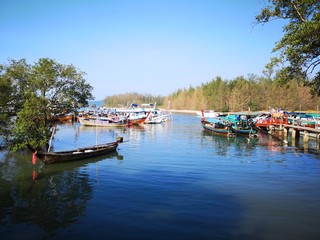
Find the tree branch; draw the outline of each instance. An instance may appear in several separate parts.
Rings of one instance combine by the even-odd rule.
[[[293,8],[297,14],[299,19],[301,20],[299,21],[306,22],[306,18],[305,20],[298,10],[297,7],[293,2],[293,1],[290,0],[289,2],[290,4]]]
[[[312,68],[310,72],[311,73],[312,73],[316,67],[320,64],[320,59],[318,59],[316,60],[310,64],[306,71],[307,73],[312,66]]]

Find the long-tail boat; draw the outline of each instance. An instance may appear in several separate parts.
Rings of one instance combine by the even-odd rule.
[[[230,137],[235,137],[236,135],[234,130],[232,127],[232,123],[218,117],[219,118],[211,118],[210,120],[206,120],[206,119],[204,116],[204,110],[202,110],[202,114],[201,123],[204,129],[213,133],[213,134],[222,135]]]
[[[94,157],[111,153],[116,151],[117,148],[119,144],[123,142],[123,137],[118,137],[115,142],[111,142],[109,143],[96,145],[88,147],[80,148],[72,150],[55,152],[50,152],[38,151],[30,146],[29,144],[28,147],[33,153],[33,159],[38,158],[45,164],[61,163],[64,162],[72,161]]]

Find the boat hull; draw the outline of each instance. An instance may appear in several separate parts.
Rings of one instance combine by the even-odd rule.
[[[215,125],[209,122],[205,121],[203,121],[202,124],[203,128],[208,131],[212,132],[213,134],[226,136],[233,137],[235,136],[235,132],[230,128],[226,126],[227,127],[219,128],[215,127]]]
[[[56,152],[45,152],[37,151],[31,147],[29,146],[30,149],[36,156],[38,158],[45,164],[49,164],[60,163],[78,160],[90,158],[94,157],[108,154],[116,151],[117,148],[119,143],[123,142],[123,141],[122,137],[118,137],[117,141],[109,143],[97,145],[89,147],[81,148],[72,150]]]
[[[127,125],[126,121],[112,122],[113,121],[103,120],[96,119],[82,118],[80,116],[79,120],[80,124],[84,126],[88,126],[103,127],[123,127],[127,126]]]

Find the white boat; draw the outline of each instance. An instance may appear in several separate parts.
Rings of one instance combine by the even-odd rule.
[[[78,117],[80,124],[84,126],[104,127],[123,127],[127,126],[127,120],[125,119],[121,119],[115,120],[110,118],[106,118],[102,117],[94,118]]]
[[[196,111],[196,113],[198,117],[211,118],[215,118],[219,116],[220,115],[219,113],[214,111],[215,110],[204,110],[202,115],[202,111]]]
[[[172,116],[168,115],[170,114],[165,114],[161,113],[160,115],[153,115],[151,112],[150,114],[147,118],[144,123],[147,124],[159,124],[164,123],[168,120],[172,119]]]
[[[149,113],[143,109],[141,108],[134,108],[130,109],[117,109],[116,112],[122,114],[122,115],[126,115],[129,123],[129,125],[136,125],[143,124],[147,118]]]
[[[141,104],[141,107],[137,107],[137,104],[132,104],[130,109],[117,109],[116,112],[119,113],[124,114],[128,117],[128,121],[130,125],[141,124],[159,124],[164,122],[173,117],[168,114],[166,114],[155,107],[157,105],[155,104]]]

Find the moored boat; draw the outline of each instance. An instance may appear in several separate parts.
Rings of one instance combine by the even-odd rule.
[[[144,124],[160,124],[164,122],[165,120],[164,116],[156,116],[154,117],[151,115],[145,120]]]
[[[213,110],[203,110],[203,114],[202,111],[196,111],[196,113],[198,117],[213,118],[219,117],[220,113],[216,112]]]
[[[235,120],[235,122],[233,122],[232,127],[234,130],[237,136],[244,136],[252,138],[256,138],[258,137],[257,132],[258,134],[258,128],[255,126],[254,121],[251,117],[252,116],[248,115],[243,114],[241,115],[236,115]]]
[[[206,130],[212,132],[213,134],[222,135],[230,137],[235,137],[236,135],[234,130],[232,127],[232,123],[224,120],[220,118],[212,118],[211,120],[207,120],[204,116],[204,112],[202,109],[202,115],[203,113],[201,120],[202,127]]]
[[[82,117],[78,117],[78,119],[81,125],[85,126],[104,127],[124,127],[128,125],[128,121],[125,119],[121,118],[117,119],[111,118],[95,117],[95,118]]]
[[[118,144],[123,142],[123,138],[122,137],[118,137],[116,141],[104,144],[101,144],[93,146],[75,149],[73,150],[54,152],[48,152],[38,151],[30,146],[28,144],[28,148],[32,151],[34,155],[33,157],[37,157],[38,158],[45,164],[61,163],[64,162],[72,161],[94,157],[110,153],[115,152],[118,146]]]
[[[201,123],[204,129],[213,133],[214,134],[222,135],[230,137],[235,137],[236,135],[231,125],[232,124],[226,124],[219,122],[213,123],[209,121],[203,120],[202,119]]]
[[[231,114],[225,115],[222,114],[218,117],[206,119],[204,116],[201,121],[203,128],[217,134],[235,137],[236,136],[242,136],[252,138],[257,138],[258,136],[257,134],[258,130],[254,124],[253,120],[250,115],[242,114],[229,115]]]
[[[282,112],[269,113],[265,113],[258,115],[255,119],[254,117],[254,122],[255,126],[259,129],[266,130],[268,130],[270,126],[275,125],[289,124],[288,123],[288,116],[286,112],[280,111]]]
[[[288,124],[291,124],[306,127],[315,128],[317,123],[316,119],[310,114],[303,113],[297,112],[291,112],[287,114],[289,115],[288,119]]]
[[[55,120],[61,123],[68,122],[73,122],[75,119],[75,115],[71,113],[69,114],[60,114],[54,117],[54,121]]]

